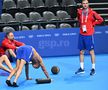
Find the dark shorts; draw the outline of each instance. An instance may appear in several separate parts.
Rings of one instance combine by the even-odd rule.
[[[78,47],[80,50],[89,50],[89,51],[93,49],[94,49],[94,40],[93,35],[89,36],[86,36],[79,34]]]
[[[16,51],[16,58],[20,60],[22,59],[26,61],[26,62],[30,62],[31,59],[33,55],[32,46],[26,45],[24,46],[20,46]]]

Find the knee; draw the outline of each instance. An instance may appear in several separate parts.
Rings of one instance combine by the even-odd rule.
[[[14,69],[16,72],[19,68],[19,66],[16,66]]]
[[[9,55],[14,51],[12,49],[8,49],[5,51],[7,55],[8,53]]]
[[[80,55],[83,55],[84,53],[84,51],[80,51]]]
[[[7,55],[3,55],[1,56],[2,60],[5,60],[7,57]]]
[[[92,50],[88,53],[90,53],[90,55],[94,55],[94,50]]]
[[[0,69],[2,65],[2,64],[1,62],[0,65]]]

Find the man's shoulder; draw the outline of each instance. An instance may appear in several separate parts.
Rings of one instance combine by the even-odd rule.
[[[95,13],[95,11],[91,8],[89,8],[89,12]]]
[[[79,8],[76,10],[81,11],[82,11],[83,8]]]
[[[79,14],[82,12],[82,8],[78,8],[77,10],[77,14],[78,12]]]
[[[8,42],[9,40],[9,39],[5,37],[2,41],[3,42]]]

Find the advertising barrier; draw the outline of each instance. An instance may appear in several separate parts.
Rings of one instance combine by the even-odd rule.
[[[18,31],[14,32],[15,38],[17,40],[26,43],[24,44],[32,45],[37,51],[40,55],[44,57],[51,56],[60,56],[75,55],[79,55],[78,44],[79,28],[66,28],[62,29],[53,29],[45,30],[47,29],[39,30],[32,30]],[[95,27],[94,41],[95,43],[95,53],[98,54],[104,54],[108,53],[108,27],[106,26],[99,26]],[[4,37],[5,33],[0,33],[0,43]]]

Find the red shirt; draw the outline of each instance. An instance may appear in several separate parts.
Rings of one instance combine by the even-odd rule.
[[[12,49],[14,51],[16,48],[17,47],[24,45],[24,43],[14,40],[9,40],[8,38],[4,38],[4,41],[3,39],[2,44],[0,48],[0,55],[2,55],[6,53],[4,52],[8,49]]]
[[[83,9],[82,8],[78,9],[78,11],[77,11],[78,20],[80,25],[80,34],[82,34],[82,35],[93,35],[94,34],[94,27],[96,24],[101,24],[103,22],[103,18],[98,14],[90,8],[88,8],[88,14],[87,17],[82,14]],[[86,25],[86,30],[88,31],[85,33],[84,33],[82,28],[83,25]],[[83,16],[82,15],[83,15]],[[83,18],[82,17],[83,17]]]
[[[1,46],[0,49],[0,57],[5,54],[5,52]]]

